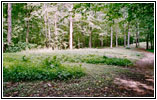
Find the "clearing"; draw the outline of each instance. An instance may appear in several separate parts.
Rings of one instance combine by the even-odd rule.
[[[59,58],[59,57],[62,58],[62,55],[67,56],[73,59],[78,60],[79,58],[78,57],[89,55],[104,56],[110,57],[110,58],[114,57],[121,58],[126,58],[132,61],[135,64],[132,66],[120,66],[101,64],[93,64],[76,61],[70,62],[62,62],[62,64],[67,65],[82,65],[82,66],[85,70],[86,75],[80,78],[76,79],[75,78],[67,80],[40,81],[40,80],[36,81],[14,82],[3,82],[3,96],[6,97],[144,97],[153,97],[154,95],[154,54],[144,50],[132,48],[133,49],[126,49],[122,47],[118,47],[120,48],[116,48],[110,49],[111,48],[97,49],[85,49],[63,50],[55,50],[53,51],[49,49],[31,50],[21,52],[17,53],[4,53],[3,56],[3,63],[6,67],[14,63],[10,62],[6,62],[6,58],[9,57],[19,59],[21,59],[23,55],[25,55],[30,58],[36,63],[41,61],[43,58],[47,57],[51,57],[55,55]]]

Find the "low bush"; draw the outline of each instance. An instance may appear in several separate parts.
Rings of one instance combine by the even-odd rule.
[[[65,57],[65,54],[64,57],[65,58],[67,59],[64,59],[64,61],[73,62],[81,62],[95,64],[104,64],[111,65],[124,66],[128,66],[133,64],[130,60],[121,58],[109,58],[106,56],[99,56],[93,55],[79,56],[67,56]],[[62,60],[61,58],[60,60]]]
[[[147,51],[154,53],[154,49],[148,49]]]
[[[9,67],[3,67],[3,80],[6,81],[24,81],[41,80],[55,80],[53,79],[60,80],[65,80],[71,78],[78,78],[84,75],[85,75],[84,70],[81,66],[76,66],[62,65],[57,59],[56,61],[56,57],[53,57],[53,59],[47,58],[45,59],[41,65],[42,66],[36,66],[30,63],[31,64],[26,63],[28,64],[22,63],[20,62]]]
[[[37,44],[33,44],[24,42],[19,42],[16,44],[12,44],[8,46],[7,47],[5,51],[3,52],[17,52],[28,49],[36,48],[37,46]]]

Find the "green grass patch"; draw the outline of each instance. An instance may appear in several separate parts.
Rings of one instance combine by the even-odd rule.
[[[75,56],[77,55],[73,56],[65,56],[65,54],[62,58],[62,60],[72,62],[81,62],[93,64],[104,64],[109,65],[124,66],[129,66],[134,64],[130,61],[131,60],[120,58],[110,58],[106,56],[100,56],[94,55],[80,56],[82,55]]]
[[[154,53],[154,49],[148,49],[147,51]]]
[[[24,81],[41,80],[55,80],[53,79],[60,80],[65,80],[71,78],[78,78],[85,75],[84,70],[81,66],[70,66],[61,64],[56,58],[56,56],[55,56],[51,59],[52,58],[47,58],[44,60],[39,64],[35,64],[31,63],[32,62],[28,60],[29,58],[22,57],[22,60],[20,61],[14,61],[14,64],[11,65],[6,67],[4,64],[3,71],[3,80],[6,81]]]

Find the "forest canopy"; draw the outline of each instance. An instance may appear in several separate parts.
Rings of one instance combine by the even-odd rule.
[[[114,47],[123,46],[130,49],[130,44],[136,43],[136,47],[138,47],[140,42],[146,42],[146,49],[154,49],[154,3],[3,3],[3,52],[15,52],[28,49],[35,48],[43,48],[62,49],[66,49],[71,48],[69,49],[80,48],[88,48]]]

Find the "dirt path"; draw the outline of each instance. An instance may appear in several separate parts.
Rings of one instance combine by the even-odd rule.
[[[153,72],[152,72],[154,69],[154,53],[149,52],[142,49],[137,49],[141,52],[143,52],[145,57],[137,61],[135,65],[136,69],[139,69],[140,71],[146,73],[144,74],[148,74],[152,76],[153,76]]]
[[[131,70],[144,76],[141,77],[141,79],[137,79],[137,77],[124,77],[116,78],[114,82],[118,85],[120,89],[124,89],[130,91],[132,91],[132,93],[137,95],[138,96],[153,96],[154,94],[154,53],[149,52],[142,49],[137,49],[138,51],[143,52],[145,57],[137,61],[136,62],[134,68],[132,69]]]

